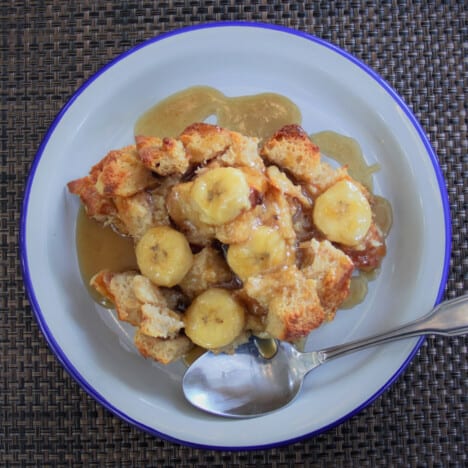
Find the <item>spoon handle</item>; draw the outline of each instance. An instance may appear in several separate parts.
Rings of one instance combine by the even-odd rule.
[[[376,335],[344,344],[323,349],[317,352],[321,363],[334,358],[375,345],[410,337],[431,334],[449,336],[463,335],[468,332],[468,294],[448,301],[442,302],[429,313],[421,318],[384,333]]]

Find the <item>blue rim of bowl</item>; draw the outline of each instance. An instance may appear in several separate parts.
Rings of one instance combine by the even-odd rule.
[[[172,442],[196,448],[215,450],[259,450],[288,445],[320,434],[342,423],[361,411],[390,387],[408,365],[424,341],[423,336],[419,339],[411,353],[385,385],[363,403],[352,411],[322,428],[294,438],[267,444],[234,447],[206,445],[176,438],[158,431],[135,420],[110,403],[92,387],[68,359],[56,341],[47,324],[36,297],[30,275],[26,249],[26,224],[30,192],[34,177],[43,153],[54,130],[67,111],[86,88],[114,65],[140,49],[175,35],[179,35],[202,29],[231,27],[268,29],[297,36],[320,45],[342,56],[371,76],[395,101],[415,128],[432,163],[437,180],[444,211],[446,236],[444,266],[435,305],[442,299],[448,276],[451,251],[451,221],[449,201],[443,175],[436,156],[427,137],[418,121],[403,100],[383,78],[368,66],[346,51],[322,39],[307,33],[282,26],[264,23],[236,21],[232,22],[215,22],[186,27],[163,34],[145,41],[121,54],[109,62],[80,86],[60,111],[50,126],[39,147],[32,164],[25,188],[20,224],[20,251],[21,263],[26,290],[39,326],[53,352],[64,367],[89,395],[117,416],[134,426],[153,435]]]

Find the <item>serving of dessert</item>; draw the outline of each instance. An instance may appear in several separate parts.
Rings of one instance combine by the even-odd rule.
[[[320,149],[298,123],[297,114],[288,121],[288,112],[283,112],[273,131],[262,130],[260,136],[242,133],[227,118],[222,126],[204,122],[206,115],[190,115],[196,121],[178,131],[168,128],[166,135],[136,133],[134,144],[110,152],[82,178],[69,182],[68,191],[80,197],[84,209],[77,227],[85,233],[78,237],[78,252],[83,276],[98,300],[115,309],[119,320],[135,325],[134,343],[141,354],[164,364],[177,360],[199,347],[217,352],[231,352],[251,334],[299,343],[324,322],[333,320],[336,312],[348,298],[357,272],[368,274],[378,269],[386,253],[385,237],[389,228],[379,221],[378,212],[383,203],[366,185],[352,176],[346,165],[334,168],[321,157]],[[117,261],[105,261],[97,271],[93,262],[86,268],[86,251],[93,252],[89,225],[120,243],[106,242],[97,250],[104,250]],[[214,94],[217,105],[227,109],[221,95]],[[215,113],[212,105],[206,108],[209,114]]]

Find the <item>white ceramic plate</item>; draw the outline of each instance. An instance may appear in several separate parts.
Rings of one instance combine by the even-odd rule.
[[[25,194],[21,226],[21,247],[25,282],[39,325],[59,360],[89,394],[121,418],[155,435],[186,444],[214,448],[256,448],[284,444],[319,433],[353,415],[377,397],[399,375],[416,351],[422,340],[410,339],[352,355],[330,363],[309,375],[299,398],[290,406],[266,416],[247,420],[230,420],[204,414],[185,402],[181,389],[182,365],[158,366],[140,357],[131,347],[128,332],[89,298],[78,274],[74,237],[78,201],[67,193],[65,183],[82,176],[110,150],[132,143],[132,127],[141,112],[170,94],[194,85],[210,85],[231,96],[268,92],[281,93],[295,102],[303,113],[303,127],[311,133],[329,129],[355,137],[362,145],[367,163],[379,163],[382,169],[374,178],[376,192],[389,199],[394,209],[394,225],[388,240],[388,253],[379,278],[372,284],[365,302],[352,310],[339,312],[335,321],[316,330],[307,347],[328,346],[374,333],[423,315],[439,300],[445,283],[450,251],[450,219],[443,179],[434,154],[416,119],[395,92],[374,72],[347,53],[315,37],[274,26],[224,23],[186,29],[158,37],[117,58],[81,87],[57,117],[43,141],[32,166]]]

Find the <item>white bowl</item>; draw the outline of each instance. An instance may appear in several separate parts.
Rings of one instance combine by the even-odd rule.
[[[335,320],[313,332],[313,347],[328,346],[371,334],[423,315],[440,299],[445,284],[450,254],[450,219],[445,186],[436,157],[418,122],[403,101],[376,73],[344,51],[317,38],[299,32],[269,25],[238,23],[224,23],[188,28],[155,38],[121,55],[84,84],[64,107],[51,126],[36,155],[27,184],[21,223],[21,250],[25,283],[38,323],[59,360],[90,395],[121,418],[150,433],[185,444],[213,448],[259,448],[289,443],[318,433],[336,425],[365,407],[386,389],[404,369],[423,340],[409,339],[345,357],[315,371],[307,378],[302,393],[292,405],[263,417],[245,420],[231,420],[204,414],[185,402],[181,388],[182,363],[163,367],[141,358],[132,347],[128,328],[121,327],[111,314],[93,303],[81,281],[75,251],[75,224],[79,201],[67,193],[66,182],[85,175],[108,151],[131,143],[133,126],[138,116],[153,104],[175,92],[194,85],[210,85],[231,96],[271,91],[287,96],[299,106],[303,115],[303,127],[310,133],[331,129],[359,140],[368,163],[380,163],[381,169],[374,177],[375,191],[390,200],[394,213],[394,224],[388,239],[388,253],[377,281],[372,282],[365,302],[353,309],[339,312]]]

